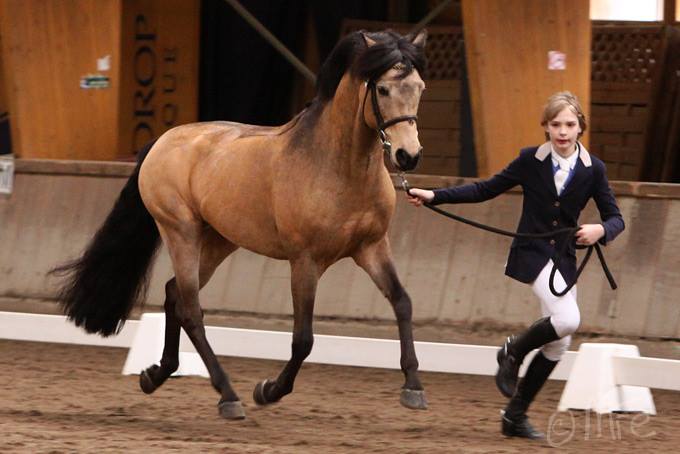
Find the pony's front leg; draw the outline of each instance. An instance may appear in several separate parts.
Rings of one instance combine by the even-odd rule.
[[[290,359],[276,380],[265,379],[254,388],[253,397],[257,404],[264,405],[278,401],[284,396],[292,392],[296,376],[305,358],[310,354],[313,344],[313,328],[312,330],[314,303],[317,283],[321,273],[316,263],[309,258],[304,258],[291,261],[291,286],[294,309],[294,324]]]
[[[392,305],[398,323],[401,351],[400,365],[405,376],[405,380],[400,399],[401,404],[408,408],[415,409],[427,409],[427,403],[424,391],[418,376],[418,362],[415,351],[412,329],[412,304],[409,296],[399,281],[392,259],[389,244],[386,237],[378,242],[365,247],[353,257],[356,263],[365,270]]]

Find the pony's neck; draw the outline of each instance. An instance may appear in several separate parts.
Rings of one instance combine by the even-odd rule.
[[[377,132],[367,126],[363,114],[363,97],[359,96],[363,83],[345,73],[337,89],[335,95],[324,109],[321,120],[323,124],[321,130],[327,136],[328,148],[326,152],[332,155],[325,158],[333,159],[335,166],[348,176],[362,177],[373,173],[382,171],[384,167],[381,150],[377,137]]]

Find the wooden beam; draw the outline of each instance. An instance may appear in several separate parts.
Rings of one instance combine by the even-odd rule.
[[[479,176],[488,176],[497,172],[515,158],[522,147],[541,144],[544,140],[544,132],[540,125],[540,116],[546,100],[552,93],[568,89],[578,96],[587,116],[590,102],[590,70],[591,24],[589,16],[589,0],[577,0],[566,2],[555,0],[463,0],[463,22]],[[548,70],[548,53],[555,50],[566,55],[566,70]]]
[[[664,13],[663,22],[668,25],[672,25],[677,22],[676,18],[677,10],[677,0],[664,0]]]

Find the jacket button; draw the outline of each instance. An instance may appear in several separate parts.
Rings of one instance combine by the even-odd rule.
[[[550,245],[553,245],[553,247],[556,243],[554,239],[552,239],[549,241]]]
[[[558,222],[559,221],[556,220],[552,221],[552,225],[555,226],[559,225],[558,224]]]
[[[554,204],[555,207],[559,207],[560,206],[560,202],[559,201],[555,201]]]

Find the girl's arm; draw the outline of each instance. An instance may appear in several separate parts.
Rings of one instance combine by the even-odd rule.
[[[489,179],[460,186],[433,190],[434,195],[431,204],[449,203],[475,203],[485,201],[494,198],[521,183],[521,167],[520,158],[518,157],[499,173]]]
[[[600,224],[604,230],[604,235],[598,240],[603,246],[616,238],[625,228],[624,221],[608,182],[604,165],[600,163],[596,169],[596,178],[594,188],[593,198],[600,213],[600,217],[603,222]]]

